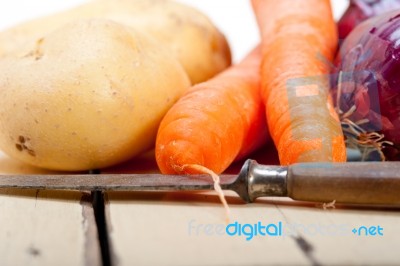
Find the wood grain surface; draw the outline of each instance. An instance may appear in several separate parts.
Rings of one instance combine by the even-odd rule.
[[[24,190],[0,189],[0,265],[101,265],[101,259],[96,225],[91,201],[89,193],[68,192]],[[19,163],[0,153],[0,169],[2,174],[27,174],[31,173],[52,174],[50,172],[30,167]]]

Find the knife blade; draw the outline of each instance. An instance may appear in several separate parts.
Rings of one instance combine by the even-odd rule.
[[[221,175],[221,189],[234,191],[246,202],[253,202],[256,198],[272,196],[281,197],[289,197],[295,200],[323,202],[331,202],[335,200],[338,203],[356,204],[400,206],[400,163],[394,162],[386,162],[336,163],[307,163],[295,164],[287,167],[262,165],[253,160],[247,160],[238,175]],[[107,174],[93,175],[0,175],[0,188],[56,190],[97,191],[195,191],[214,190],[214,184],[211,177],[207,175],[172,175],[150,174]]]

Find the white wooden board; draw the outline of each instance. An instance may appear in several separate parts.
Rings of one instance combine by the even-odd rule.
[[[244,206],[234,194],[229,198],[232,213],[231,222],[237,221],[242,224],[252,224],[260,222],[265,224],[282,222],[282,236],[256,236],[247,242],[244,236],[229,236],[224,232],[225,228],[224,211],[215,195],[171,193],[138,193],[134,194],[112,193],[108,195],[109,203],[107,207],[108,221],[114,258],[118,265],[286,265],[395,265],[400,263],[400,254],[397,250],[400,242],[400,210],[359,209],[339,207],[325,210],[312,204],[297,203],[287,199],[262,199],[257,203]],[[366,236],[361,228],[361,235],[354,234],[352,230],[361,226],[370,227],[379,225],[384,236]]]
[[[99,246],[97,238],[97,231],[89,195],[75,192],[52,192],[48,191],[0,189],[0,266],[13,265],[101,265]],[[0,174],[37,173],[50,173],[45,171],[28,167],[0,154]]]

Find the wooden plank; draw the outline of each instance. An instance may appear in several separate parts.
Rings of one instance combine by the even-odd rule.
[[[398,225],[400,222],[400,213],[398,208],[386,209],[382,208],[364,207],[336,206],[336,208],[325,210],[321,208],[316,208],[316,204],[308,204],[301,206],[293,202],[286,203],[276,198],[275,205],[281,212],[284,216],[285,222],[293,225],[292,228],[296,228],[296,235],[305,239],[312,249],[308,253],[305,252],[309,259],[323,265],[392,265],[400,263],[400,254],[396,252],[398,244],[400,240],[400,229]],[[374,236],[370,234],[366,235],[364,229],[359,230],[360,234],[351,232],[354,229],[359,229],[362,225],[367,228],[380,226],[382,235],[380,235],[376,231]]]
[[[211,194],[167,193],[109,193],[108,198],[109,203],[108,207],[110,234],[114,254],[119,265],[129,265],[135,261],[140,265],[264,265],[267,261],[275,264],[280,263],[286,256],[285,263],[292,264],[306,264],[307,261],[292,239],[276,237],[255,238],[248,242],[242,237],[230,237],[224,233],[225,222],[224,211],[217,197]],[[261,220],[277,221],[280,215],[276,208],[260,205],[244,205],[236,198],[230,199],[232,211],[232,221],[251,222]]]
[[[398,210],[360,209],[339,207],[333,210],[324,210],[314,204],[294,202],[288,199],[261,199],[256,204],[245,205],[232,193],[229,198],[232,214],[231,222],[237,221],[242,224],[254,224],[260,222],[265,224],[282,222],[283,231],[281,236],[256,236],[247,242],[244,236],[229,236],[225,233],[224,212],[215,194],[165,193],[109,193],[108,197],[107,214],[113,253],[119,265],[129,265],[135,262],[139,265],[272,265],[280,264],[288,265],[391,265],[399,263],[400,257],[397,248],[400,238],[400,214]],[[352,234],[352,228],[379,226],[383,228],[383,235],[368,236]]]
[[[0,265],[101,265],[101,260],[96,226],[90,199],[90,195],[86,193],[22,190],[1,189],[0,194]],[[23,165],[0,153],[0,167],[1,173],[15,174],[22,173],[51,173]]]

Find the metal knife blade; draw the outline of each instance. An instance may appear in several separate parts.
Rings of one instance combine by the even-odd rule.
[[[144,190],[165,191],[194,190],[213,190],[213,181],[211,177],[206,175],[172,175],[150,174],[101,174],[97,175],[89,174],[87,175],[0,175],[0,188],[40,189],[45,190],[65,190],[88,191],[146,191]],[[221,186],[225,188],[237,179],[237,175],[221,175]]]
[[[224,175],[220,176],[222,189],[235,191],[245,202],[253,202],[257,197],[274,196],[289,197],[296,200],[323,202],[333,202],[355,204],[380,205],[400,206],[400,162],[376,162],[331,164],[333,163],[305,163],[292,165],[287,167],[262,165],[253,160],[247,160],[238,175]],[[211,177],[207,175],[159,175],[155,174],[135,175],[120,175],[0,175],[0,188],[35,189],[62,190],[95,191],[177,191],[214,190],[214,184]]]

